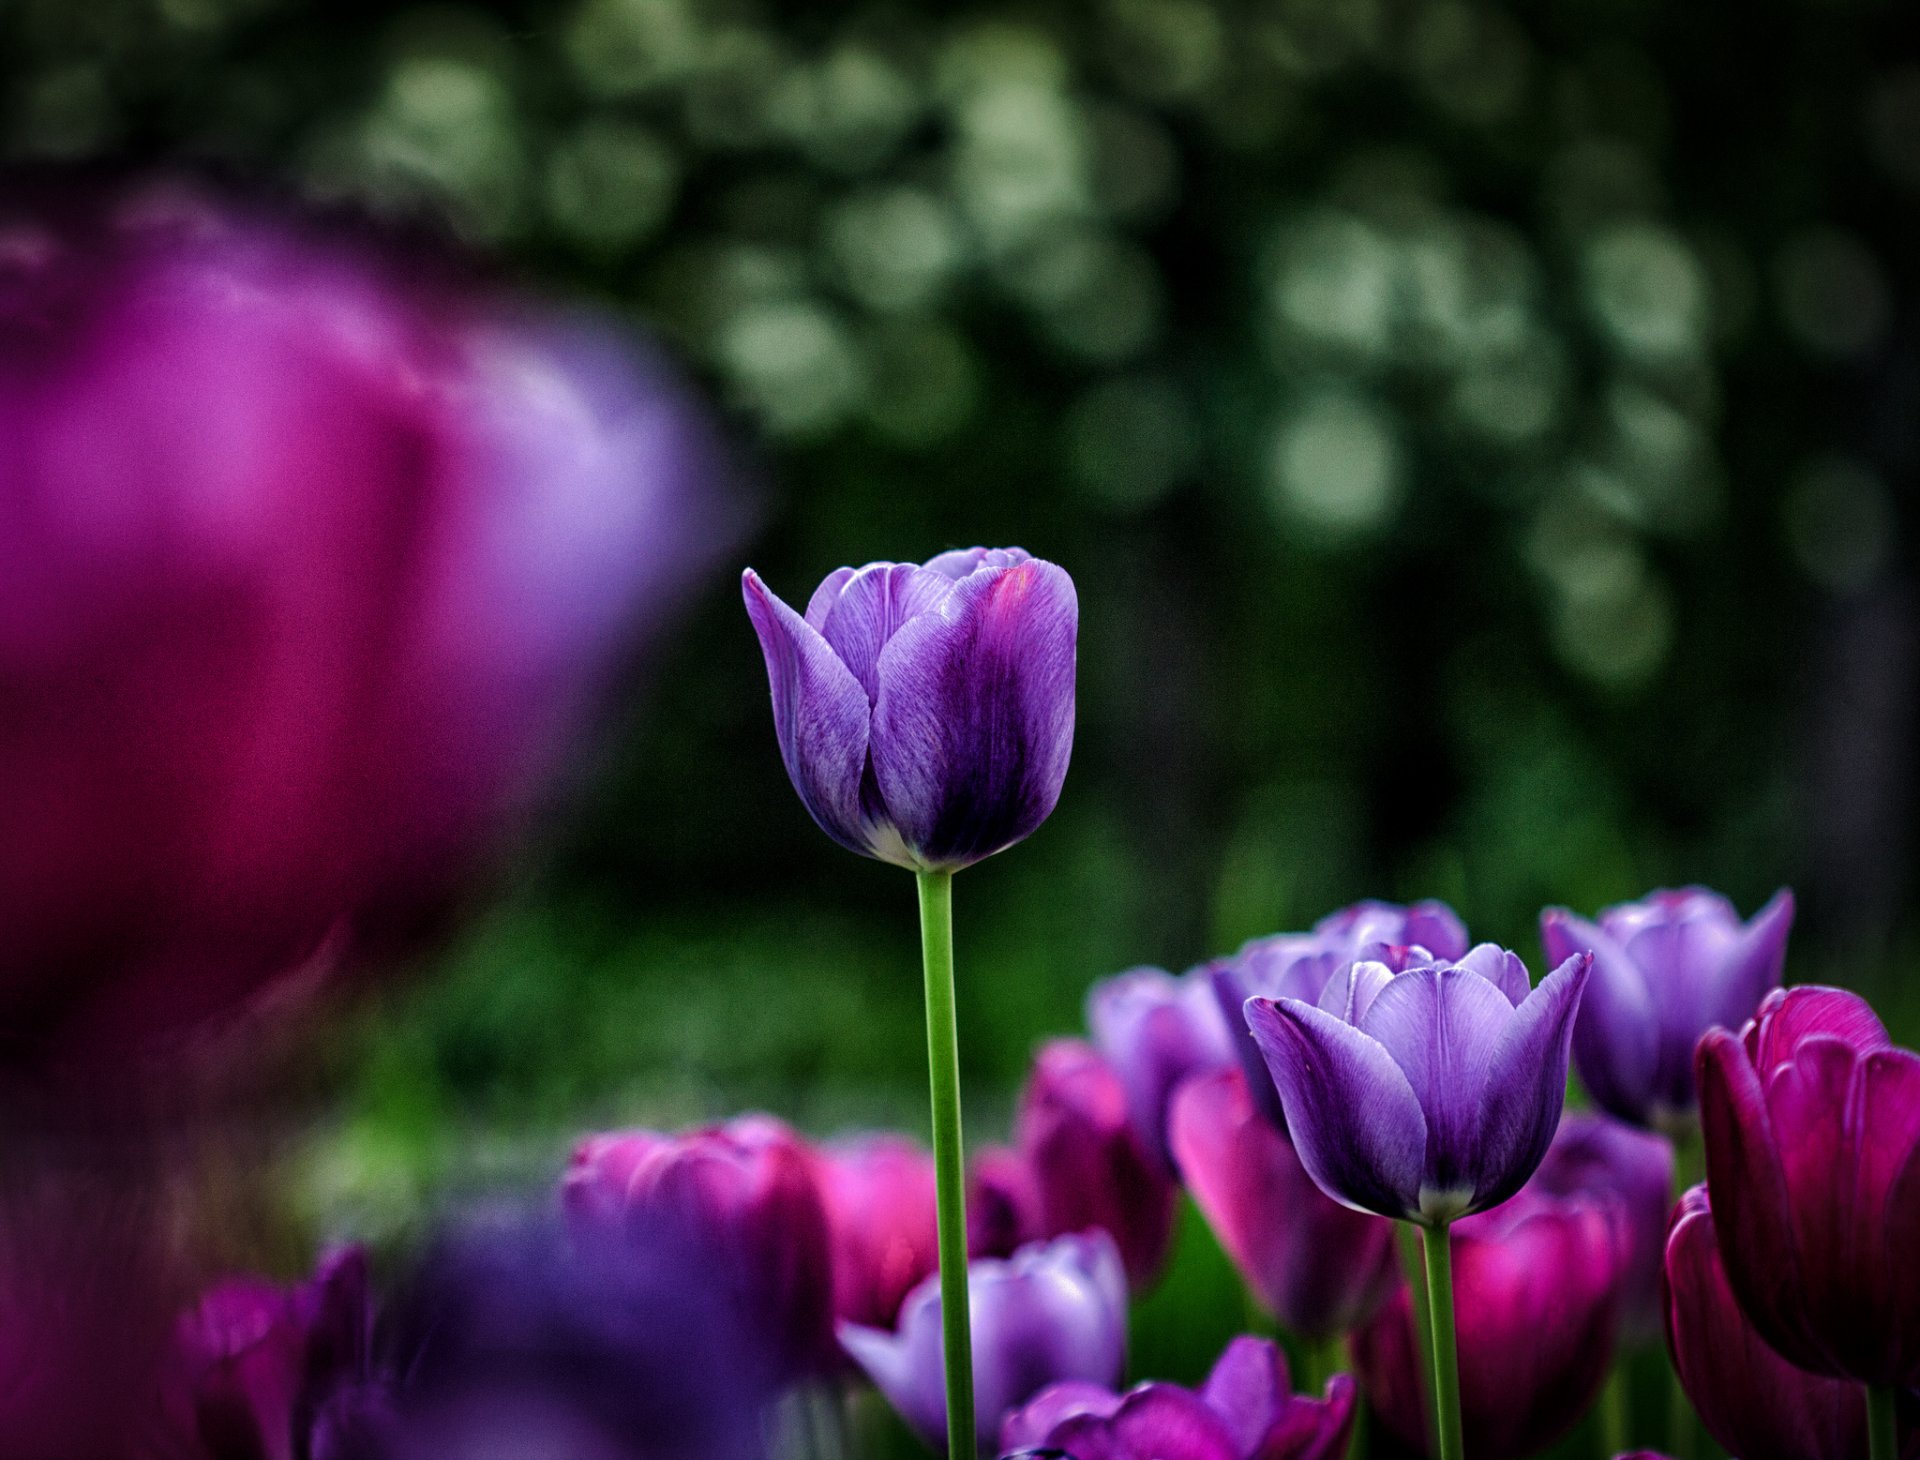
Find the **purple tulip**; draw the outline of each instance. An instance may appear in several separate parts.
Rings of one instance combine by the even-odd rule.
[[[1476,1460],[1517,1460],[1545,1449],[1574,1425],[1596,1395],[1612,1362],[1626,1248],[1616,1203],[1577,1198],[1555,1199],[1529,1191],[1493,1210],[1467,1218],[1451,1228],[1461,1402],[1467,1451]],[[1410,1445],[1430,1454],[1432,1439],[1424,1408],[1424,1382],[1409,1292],[1403,1285],[1374,1321],[1354,1337],[1354,1362],[1363,1390],[1390,1430]]]
[[[154,190],[29,204],[10,195],[0,266],[0,917],[0,1031],[10,1045],[141,1038],[227,1007],[320,950],[379,943],[413,926],[485,862],[560,768],[594,692],[717,547],[697,504],[717,461],[704,425],[656,359],[607,327],[531,308],[357,239],[329,238],[267,213]]]
[[[937,1268],[937,1211],[934,1160],[928,1150],[903,1137],[879,1133],[833,1144],[819,1152],[817,1169],[832,1236],[834,1319],[874,1327],[891,1327],[907,1293]]]
[[[1895,1046],[1866,1001],[1836,988],[1801,987],[1770,994],[1739,1037],[1717,1029],[1702,1038],[1696,1058],[1708,1182],[1730,1285],[1761,1335],[1787,1360],[1813,1372],[1891,1388],[1920,1384],[1920,1056]]]
[[[1310,933],[1284,933],[1249,941],[1235,954],[1205,967],[1255,1101],[1269,1119],[1284,1126],[1284,1113],[1263,1059],[1247,1027],[1244,1006],[1249,997],[1288,998],[1316,1002],[1330,980],[1362,956],[1399,968],[1417,951],[1442,959],[1459,959],[1469,950],[1466,928],[1446,904],[1432,900],[1406,906],[1364,900],[1322,918]]]
[[[1066,775],[1073,739],[1077,603],[1073,582],[1063,570],[1020,549],[973,549],[943,553],[923,565],[884,563],[835,570],[814,592],[803,618],[748,569],[742,581],[746,604],[767,662],[779,747],[792,784],[821,829],[847,849],[915,870],[964,868],[1029,836],[1051,814]]]
[[[588,1137],[577,1146],[563,1182],[563,1205],[578,1230],[597,1234],[636,1229],[649,1237],[664,1220],[688,1226],[710,1245],[721,1270],[716,1273],[782,1360],[789,1378],[819,1373],[834,1366],[832,1237],[813,1156],[790,1129],[770,1116],[750,1116],[676,1136],[641,1130]]]
[[[1673,1187],[1674,1151],[1668,1139],[1598,1114],[1567,1114],[1528,1187],[1551,1197],[1585,1196],[1618,1201],[1628,1245],[1623,1281],[1622,1334],[1632,1342],[1653,1341],[1660,1332],[1660,1282]]]
[[[1345,1455],[1357,1408],[1352,1378],[1337,1374],[1319,1400],[1293,1394],[1284,1352],[1271,1341],[1244,1336],[1231,1341],[1198,1392],[1167,1383],[1147,1382],[1121,1395],[1092,1382],[1066,1382],[1051,1386],[1005,1419],[1000,1447],[1011,1454],[1051,1455],[1070,1460],[1334,1460]]]
[[[1674,1212],[1664,1254],[1666,1334],[1675,1369],[1703,1424],[1716,1440],[1744,1460],[1855,1460],[1867,1451],[1865,1395],[1861,1384],[1812,1374],[1787,1362],[1769,1347],[1742,1312],[1727,1279],[1707,1190],[1703,1185],[1687,1192]]]
[[[1168,1103],[1176,1087],[1189,1075],[1231,1064],[1235,1058],[1232,1038],[1205,970],[1197,970],[1177,978],[1156,968],[1137,968],[1095,983],[1087,998],[1087,1021],[1094,1042],[1124,1082],[1132,1122],[1152,1153],[1164,1162],[1169,1160]]]
[[[1316,1004],[1292,997],[1248,999],[1246,1017],[1280,1095],[1294,1144],[1308,1172],[1326,1194],[1355,1208],[1436,1227],[1506,1200],[1529,1178],[1547,1150],[1562,1113],[1571,1032],[1590,960],[1584,955],[1569,959],[1530,991],[1526,968],[1515,954],[1483,943],[1456,962],[1414,956],[1399,973],[1383,962],[1361,959],[1328,983]]]
[[[1041,1199],[1036,1176],[1024,1155],[1009,1146],[983,1146],[968,1160],[966,1206],[969,1257],[1007,1257],[1020,1247],[1043,1237]]]
[[[1257,1112],[1238,1069],[1225,1069],[1191,1077],[1174,1095],[1170,1124],[1174,1153],[1185,1184],[1235,1266],[1263,1306],[1288,1330],[1316,1342],[1336,1338],[1367,1321],[1392,1289],[1399,1272],[1391,1223],[1327,1198],[1308,1175],[1287,1134]]]
[[[1039,1236],[1050,1237],[1099,1228],[1111,1234],[1120,1250],[1130,1283],[1139,1289],[1152,1281],[1164,1265],[1171,1239],[1177,1192],[1169,1173],[1151,1156],[1129,1118],[1125,1090],[1117,1074],[1092,1047],[1075,1039],[1050,1041],[1037,1055],[1015,1121],[1016,1150],[1034,1175]]]
[[[1119,1253],[1108,1234],[1098,1231],[1023,1247],[1009,1259],[976,1259],[968,1268],[979,1451],[990,1452],[1004,1416],[1050,1385],[1075,1379],[1111,1388],[1119,1381],[1124,1359],[1128,1291]],[[946,1447],[939,1281],[929,1277],[906,1299],[895,1333],[843,1323],[840,1341],[899,1413],[936,1450]]]
[[[1558,907],[1541,914],[1542,941],[1550,964],[1585,951],[1595,962],[1575,1031],[1574,1058],[1581,1080],[1597,1104],[1622,1120],[1689,1138],[1697,1124],[1692,1052],[1700,1036],[1712,1026],[1736,1027],[1752,1016],[1766,992],[1779,986],[1794,909],[1792,893],[1782,890],[1744,926],[1726,898],[1701,888],[1655,892],[1640,901],[1610,907],[1592,923]]]

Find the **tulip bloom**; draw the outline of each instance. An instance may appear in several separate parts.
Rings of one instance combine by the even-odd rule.
[[[1744,926],[1727,899],[1701,888],[1656,892],[1639,901],[1607,908],[1592,923],[1558,907],[1541,913],[1542,940],[1549,964],[1589,952],[1595,962],[1574,1035],[1574,1059],[1582,1082],[1597,1104],[1622,1120],[1680,1137],[1691,1136],[1697,1121],[1692,1053],[1700,1036],[1713,1026],[1737,1027],[1751,1017],[1768,991],[1779,987],[1794,910],[1792,893],[1782,890]]]
[[[1459,1385],[1467,1454],[1478,1460],[1514,1460],[1540,1452],[1572,1427],[1598,1392],[1612,1361],[1627,1250],[1616,1204],[1579,1197],[1557,1200],[1528,1190],[1502,1206],[1465,1219],[1452,1228],[1459,1337]],[[1354,1341],[1354,1360],[1363,1390],[1388,1427],[1406,1443],[1427,1449],[1422,1379],[1410,1295],[1404,1285]]]
[[[891,1327],[906,1294],[937,1267],[937,1215],[934,1163],[930,1152],[904,1137],[880,1134],[832,1144],[819,1153],[818,1174],[832,1236],[834,1319],[874,1327]]]
[[[989,1146],[979,1149],[969,1161],[966,1191],[968,1251],[969,1257],[1007,1257],[1020,1247],[1043,1237],[1040,1193],[1034,1171],[1022,1154],[1009,1146]]]
[[[1127,1292],[1120,1256],[1110,1237],[1099,1231],[1024,1247],[1009,1259],[979,1259],[969,1265],[973,1364],[976,1387],[976,1449],[989,1453],[1006,1414],[1052,1384],[1074,1379],[1108,1387],[1118,1383],[1124,1362]],[[906,1298],[895,1333],[843,1323],[840,1341],[902,1417],[938,1451],[946,1447],[946,1409],[942,1378],[941,1292],[937,1280],[928,1279]]]
[[[1016,548],[942,553],[921,566],[885,562],[835,570],[814,592],[803,617],[774,595],[751,569],[743,577],[744,596],[768,666],[779,749],[793,785],[821,829],[849,850],[918,871],[962,869],[1029,836],[1053,810],[1066,774],[1073,739],[1077,598],[1065,571]]]
[[[1788,1361],[1817,1373],[1864,1382],[1881,1394],[1920,1383],[1920,1056],[1895,1046],[1866,1001],[1841,990],[1801,987],[1770,994],[1740,1036],[1716,1029],[1702,1038],[1696,1058],[1709,1190],[1730,1286],[1763,1338]]]
[[[1096,982],[1086,1000],[1087,1021],[1094,1043],[1122,1079],[1133,1124],[1157,1160],[1169,1161],[1168,1105],[1175,1088],[1188,1076],[1234,1062],[1234,1043],[1205,970],[1196,970],[1178,978],[1156,968],[1139,968]]]
[[[565,1210],[579,1229],[591,1238],[627,1230],[650,1236],[664,1222],[683,1224],[704,1238],[718,1258],[724,1283],[778,1355],[790,1379],[823,1372],[834,1364],[832,1246],[828,1216],[811,1154],[792,1131],[770,1116],[742,1116],[724,1125],[673,1136],[643,1130],[591,1136],[577,1145],[561,1187]]]
[[[1232,1261],[1259,1301],[1285,1328],[1317,1344],[1331,1341],[1366,1321],[1394,1287],[1399,1272],[1391,1224],[1382,1218],[1355,1211],[1329,1198],[1313,1183],[1286,1133],[1257,1111],[1239,1069],[1222,1069],[1190,1078],[1174,1094],[1170,1124],[1173,1151],[1185,1184]]]
[[[1527,1189],[1555,1197],[1585,1196],[1618,1202],[1627,1247],[1623,1281],[1622,1334],[1634,1342],[1655,1339],[1660,1331],[1660,1282],[1673,1187],[1674,1151],[1668,1139],[1603,1116],[1568,1113]]]
[[[1273,1342],[1249,1336],[1232,1340],[1198,1392],[1167,1383],[1145,1383],[1121,1395],[1094,1383],[1056,1383],[1007,1418],[1001,1432],[1002,1451],[1077,1460],[1340,1460],[1346,1453],[1355,1415],[1355,1391],[1351,1377],[1336,1374],[1319,1400],[1293,1394],[1284,1353]]]

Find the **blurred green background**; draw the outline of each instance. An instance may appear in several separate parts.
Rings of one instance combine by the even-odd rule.
[[[1532,921],[1543,901],[1590,909],[1667,882],[1707,881],[1749,910],[1783,881],[1802,893],[1792,976],[1851,982],[1911,1031],[1916,636],[1910,541],[1920,399],[1913,254],[1920,216],[1920,67],[1892,0],[1149,0],[947,5],[581,0],[411,5],[321,0],[0,0],[0,152],[10,159],[188,160],[452,231],[518,279],[601,306],[663,334],[726,411],[764,497],[759,534],[740,555],[797,602],[836,564],[1017,542],[1071,570],[1083,602],[1079,742],[1061,809],[1033,841],[967,874],[957,889],[964,1050],[975,1139],[999,1133],[1033,1042],[1074,1025],[1090,979],[1139,962],[1179,967],[1364,895],[1449,898],[1478,932],[1539,956]],[[392,1231],[439,1191],[550,1175],[584,1124],[681,1121],[764,1104],[814,1129],[925,1121],[914,896],[904,874],[839,852],[807,822],[776,756],[761,661],[729,575],[719,575],[633,697],[546,843],[430,973],[366,1007],[328,1067],[336,1092],[296,1164],[302,1198],[325,1226]]]

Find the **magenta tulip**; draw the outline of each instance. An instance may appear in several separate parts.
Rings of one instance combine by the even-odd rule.
[[[966,1210],[968,1226],[968,1253],[970,1257],[1006,1257],[1022,1246],[1043,1236],[1041,1199],[1035,1174],[1023,1154],[1008,1146],[992,1145],[979,1148],[969,1160],[966,1189]]]
[[[1660,1333],[1660,1282],[1674,1177],[1674,1151],[1668,1139],[1599,1114],[1566,1114],[1548,1152],[1528,1186],[1534,1191],[1553,1197],[1584,1196],[1617,1202],[1627,1243],[1622,1320],[1623,1336],[1634,1343],[1655,1340]]]
[[[879,1328],[892,1327],[906,1294],[937,1267],[937,1214],[934,1163],[930,1152],[904,1137],[881,1134],[830,1144],[819,1153],[819,1181],[832,1234],[834,1319]]]

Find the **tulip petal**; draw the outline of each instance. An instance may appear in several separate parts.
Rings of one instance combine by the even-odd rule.
[[[1349,1452],[1358,1400],[1358,1389],[1352,1376],[1343,1373],[1332,1376],[1320,1400],[1295,1397],[1255,1451],[1250,1452],[1249,1460],[1338,1460]]]
[[[1476,1172],[1475,1205],[1481,1208],[1496,1205],[1513,1195],[1537,1167],[1548,1149],[1563,1112],[1571,1039],[1584,988],[1588,982],[1591,959],[1583,955],[1565,960],[1514,1010],[1486,1071]]]
[[[1083,1416],[1106,1419],[1120,1407],[1121,1395],[1101,1385],[1083,1380],[1067,1380],[1049,1386],[1024,1405],[1007,1416],[1000,1430],[1000,1446],[1003,1451],[1045,1447],[1055,1429],[1069,1420]]]
[[[1815,985],[1804,985],[1773,992],[1763,1001],[1758,1015],[1743,1033],[1752,1066],[1764,1081],[1779,1066],[1790,1061],[1801,1041],[1816,1035],[1832,1036],[1862,1053],[1890,1047],[1892,1041],[1883,1023],[1864,999],[1848,990]],[[1728,1215],[1723,1210],[1720,1221],[1724,1227]]]
[[[817,631],[824,633],[827,619],[847,584],[859,570],[845,566],[834,569],[821,583],[810,598],[803,616],[806,622]]]
[[[904,623],[937,605],[955,587],[951,579],[912,564],[875,563],[856,571],[845,583],[820,625],[821,635],[860,682],[871,704],[878,690],[878,660],[882,650]]]
[[[1291,1397],[1291,1382],[1284,1351],[1270,1340],[1245,1335],[1232,1339],[1211,1370],[1199,1393],[1209,1407],[1221,1417],[1233,1434],[1237,1456],[1251,1456]]]
[[[1030,835],[1052,810],[1066,773],[1073,739],[1077,600],[1071,578],[1057,566],[1034,559],[1009,568],[983,569],[958,582],[939,606],[906,622],[881,652],[872,722],[872,763],[880,795],[905,841],[928,866],[961,868]]]
[[[1167,1383],[1145,1383],[1129,1393],[1109,1423],[1120,1455],[1157,1460],[1241,1460],[1233,1433],[1202,1399],[1191,1392]]]
[[[1565,910],[1554,908],[1542,913],[1541,936],[1548,963],[1557,966],[1582,951],[1592,954],[1593,966],[1574,1031],[1573,1053],[1583,1084],[1599,1106],[1622,1119],[1643,1124],[1654,1101],[1660,1053],[1659,1024],[1652,995],[1642,972],[1608,931]]]
[[[1478,944],[1456,962],[1455,966],[1478,975],[1492,984],[1504,994],[1510,1007],[1516,1007],[1529,995],[1531,984],[1524,963],[1516,954],[1493,943]]]
[[[1791,890],[1781,889],[1749,922],[1723,964],[1705,1015],[1704,1024],[1737,1028],[1753,1016],[1768,993],[1781,984],[1787,941],[1795,917],[1795,903]]]
[[[1313,1006],[1291,999],[1277,1001],[1254,998],[1245,1007],[1247,1020],[1280,1094],[1297,1151],[1315,1183],[1334,1200],[1359,1209],[1405,1219],[1417,1211],[1427,1140],[1427,1122],[1406,1075],[1377,1041]]]
[[[870,710],[865,691],[822,636],[765,586],[750,569],[743,577],[743,594],[766,661],[772,696],[777,741],[792,784],[817,824],[840,845],[864,855],[876,855],[868,820],[862,809],[861,783],[868,756]]]
[[[1845,1238],[1856,1291],[1867,1312],[1855,1330],[1872,1350],[1881,1382],[1910,1386],[1920,1374],[1920,1264],[1913,1257],[1913,1245],[1920,1240],[1920,1127],[1920,1057],[1904,1049],[1873,1052],[1862,1060],[1848,1124],[1855,1160],[1850,1231]]]

